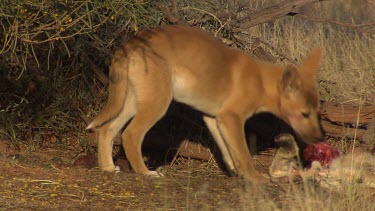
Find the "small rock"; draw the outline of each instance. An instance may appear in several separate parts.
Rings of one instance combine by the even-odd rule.
[[[118,158],[117,158],[115,162],[115,165],[120,167],[121,171],[131,171],[131,167],[129,161],[124,158],[120,158],[122,157]]]
[[[92,155],[82,155],[84,156],[80,156],[74,161],[73,166],[78,167],[88,168],[89,169],[95,167],[96,163],[96,156]]]

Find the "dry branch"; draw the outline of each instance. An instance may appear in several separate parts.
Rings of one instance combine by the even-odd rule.
[[[322,105],[322,109],[321,113],[322,119],[332,122],[349,124],[356,124],[358,118],[358,123],[361,124],[367,124],[371,122],[371,121],[375,116],[375,106],[364,106],[361,108],[356,107],[352,105],[336,104],[335,104],[328,102],[323,102]],[[360,110],[359,114],[358,115],[359,108]]]
[[[358,128],[345,126],[343,123],[343,125],[339,125],[326,120],[322,120],[321,122],[323,130],[324,131],[326,136],[342,138],[344,137],[351,138],[355,138],[353,137],[359,138],[363,138],[367,130]]]
[[[96,77],[100,82],[103,86],[107,85],[109,80],[108,79],[107,75],[105,75],[105,74],[98,66],[93,63],[91,65],[91,69],[94,73]]]
[[[251,12],[247,16],[242,18],[238,20],[240,23],[240,25],[237,31],[249,28],[259,24],[275,20],[288,15],[295,15],[297,9],[308,4],[309,4],[322,1],[324,0],[297,0],[292,2],[288,1],[284,1],[266,8],[258,11],[256,12]]]
[[[175,24],[179,23],[179,17],[177,8],[177,4],[176,0],[173,0],[172,3],[172,8],[169,8],[167,4],[168,3],[157,2],[156,5],[162,12],[163,13],[165,18],[172,23]]]
[[[362,139],[367,131],[362,127],[368,124],[375,118],[375,106],[364,106],[360,108],[352,105],[339,104],[335,104],[328,102],[323,102],[322,105],[321,116],[323,129],[326,135],[334,137],[347,137],[352,138],[356,137]],[[361,126],[359,129],[358,126]]]
[[[209,149],[206,147],[198,143],[192,142],[188,140],[184,140],[180,145],[175,157],[178,156],[201,160],[209,160],[212,156]]]
[[[101,68],[98,67],[90,58],[90,57],[84,54],[82,56],[86,62],[87,60],[91,65],[90,64],[90,69],[94,74],[94,75],[103,86],[105,86],[109,83],[109,79],[108,77]]]

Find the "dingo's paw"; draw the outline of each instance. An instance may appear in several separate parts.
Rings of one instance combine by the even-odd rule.
[[[114,173],[118,173],[122,170],[121,169],[119,166],[115,166]]]
[[[109,166],[100,167],[98,168],[102,171],[109,172],[115,172],[115,173],[120,171],[120,167],[115,165],[107,165]]]
[[[147,176],[156,177],[163,177],[164,175],[163,174],[156,171],[148,171],[147,175],[146,173]]]

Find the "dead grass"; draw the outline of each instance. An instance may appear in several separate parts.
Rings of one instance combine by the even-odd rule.
[[[333,190],[325,188],[313,181],[303,181],[299,183],[285,184],[278,184],[276,189],[267,187],[255,186],[247,186],[239,196],[244,209],[249,210],[331,210],[373,210],[375,206],[372,201],[374,200],[375,192],[367,187],[361,186],[354,182],[344,184],[338,189]]]
[[[301,18],[298,16],[284,18],[271,23],[252,28],[249,33],[252,37],[259,37],[264,41],[271,44],[276,49],[284,54],[297,61],[301,61],[309,52],[312,49],[318,47],[323,48],[323,57],[319,74],[320,83],[319,86],[322,99],[341,103],[348,102],[357,105],[370,104],[374,104],[375,100],[375,33],[361,33],[344,26],[339,26],[334,24],[315,22]],[[310,17],[321,18],[331,18],[337,22],[350,20],[349,24],[357,25],[375,21],[375,8],[367,4],[357,4],[342,0],[326,4],[325,2],[302,11]],[[337,8],[346,8],[339,13]],[[276,54],[276,53],[269,49],[269,53]],[[364,13],[368,16],[363,17]],[[362,14],[361,16],[355,14]]]

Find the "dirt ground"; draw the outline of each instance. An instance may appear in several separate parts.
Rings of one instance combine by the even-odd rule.
[[[212,156],[209,160],[197,160],[179,156],[172,164],[162,165],[160,170],[166,176],[158,178],[154,178],[138,175],[128,170],[126,160],[119,158],[116,163],[124,170],[119,173],[108,173],[99,171],[95,154],[95,143],[91,143],[96,136],[92,133],[85,138],[61,141],[54,137],[43,137],[48,140],[41,143],[32,139],[25,141],[20,141],[20,150],[16,150],[9,140],[0,140],[0,210],[87,210],[179,210],[183,209],[200,210],[222,209],[271,210],[289,210],[288,204],[300,201],[299,207],[304,207],[304,198],[290,195],[306,194],[290,188],[304,188],[300,180],[296,179],[292,185],[287,181],[254,186],[237,177],[231,177],[219,168]],[[175,139],[197,139],[210,140],[207,129],[202,126],[201,118],[193,113],[187,114],[194,121],[182,121],[174,116],[163,118],[148,134],[145,138],[144,147],[154,155],[167,153],[156,150],[163,145],[170,151]],[[262,131],[258,134],[268,134],[259,137],[262,141],[262,148],[255,157],[256,169],[263,173],[267,173],[276,151],[274,144],[264,142],[274,135],[273,130],[279,127],[279,122],[270,117],[261,116],[246,123],[245,130],[251,128],[253,132]],[[313,203],[320,203],[320,200],[326,199],[326,195],[332,198],[333,204],[344,196],[332,192],[317,188],[321,192],[311,199]],[[348,190],[346,203],[355,204],[357,200],[349,198],[353,195]],[[375,197],[374,189],[371,193],[366,190],[364,203],[368,203],[368,196]],[[115,143],[117,152],[119,147],[119,139]],[[159,159],[158,166],[165,161]],[[156,165],[151,162],[157,159],[151,159],[150,165]],[[86,155],[89,150],[93,155]],[[337,199],[331,197],[336,194]],[[307,199],[312,198],[307,194]],[[87,139],[87,143],[82,142]]]
[[[213,157],[208,160],[198,160],[179,157],[174,161],[161,166],[160,171],[166,176],[158,178],[154,178],[138,175],[127,169],[127,162],[120,157],[116,162],[124,170],[119,173],[108,173],[99,171],[95,154],[95,133],[89,133],[86,137],[79,140],[73,138],[62,141],[54,137],[43,137],[48,140],[41,143],[33,140],[19,142],[21,150],[15,150],[10,141],[0,140],[0,210],[43,210],[47,209],[80,210],[161,210],[201,209],[205,210],[218,209],[226,210],[230,209],[263,210],[288,210],[287,204],[298,199],[304,203],[305,198],[290,196],[291,187],[303,188],[301,181],[297,179],[293,182],[294,186],[287,181],[254,186],[237,177],[231,177],[219,168]],[[197,139],[213,142],[202,125],[200,116],[193,113],[187,113],[192,120],[187,121],[172,115],[163,119],[145,136],[144,149],[152,154],[143,154],[152,158],[156,155],[165,154],[171,150],[175,140],[186,139],[192,140]],[[268,135],[259,136],[263,142],[255,144],[264,146],[255,157],[256,168],[263,173],[267,173],[274,156],[276,149],[271,138],[275,128],[279,128],[279,122],[269,116],[261,116],[248,121],[245,127],[246,132],[250,128],[255,132]],[[149,164],[158,166],[164,163],[163,159],[153,163],[157,159],[151,159]],[[325,197],[326,192],[322,190],[318,197],[312,200],[318,202]],[[115,141],[115,152],[119,150],[119,142],[118,137]],[[156,149],[165,147],[168,151],[161,152]],[[330,197],[335,193],[327,192]],[[375,197],[375,192],[369,195]],[[264,207],[268,202],[269,208]],[[94,154],[88,156],[89,151]],[[271,144],[264,141],[268,139]]]
[[[179,157],[173,166],[165,166],[163,170],[165,176],[160,178],[152,178],[135,174],[131,172],[111,173],[100,172],[97,167],[90,168],[78,167],[72,165],[79,153],[78,149],[73,147],[64,147],[60,145],[45,147],[35,150],[26,149],[25,145],[19,153],[1,141],[0,164],[0,210],[34,210],[57,209],[71,210],[112,209],[156,209],[179,210],[185,208],[239,208],[239,199],[238,195],[246,185],[244,181],[235,177],[229,177],[220,170],[214,161],[201,161]],[[264,172],[268,170],[259,163],[267,166],[272,156],[271,152],[258,156],[257,168]]]
[[[282,182],[254,186],[237,177],[229,177],[219,168],[214,160],[204,161],[180,157],[171,165],[164,165],[160,171],[164,172],[165,177],[155,178],[139,175],[126,170],[119,173],[110,173],[102,172],[97,168],[95,155],[87,156],[86,165],[73,165],[82,155],[82,148],[64,145],[56,143],[48,146],[37,147],[30,145],[20,145],[21,150],[17,151],[6,141],[0,140],[0,210],[55,210],[59,209],[68,210],[180,210],[184,209],[197,210],[210,210],[215,209],[230,210],[256,210],[264,207],[263,197],[281,204],[277,208],[269,207],[261,210],[286,209],[285,204],[287,196],[292,188],[303,187],[301,181],[295,180],[292,185],[286,181]],[[263,173],[267,173],[274,156],[275,148],[269,148],[256,156],[256,168]],[[336,193],[322,190],[319,197],[313,199],[318,203],[325,198],[324,193],[331,198]],[[260,200],[245,201],[254,196]],[[374,189],[369,196],[375,197]],[[336,197],[342,198],[339,192]]]

